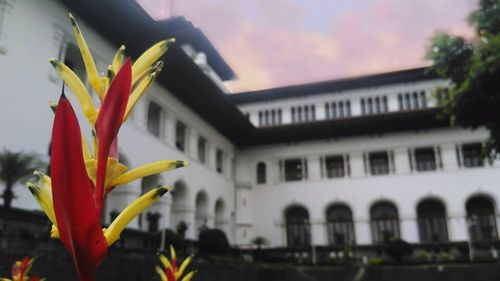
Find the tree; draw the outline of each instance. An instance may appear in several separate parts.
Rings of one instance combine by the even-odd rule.
[[[6,150],[0,153],[0,180],[6,185],[2,196],[4,200],[4,209],[10,209],[12,201],[15,197],[13,190],[14,185],[23,178],[31,175],[33,171],[44,166],[44,164],[36,154],[20,152],[13,152]]]
[[[437,89],[437,101],[443,108],[443,114],[449,116],[452,124],[474,129],[484,126],[490,133],[489,139],[486,141],[485,152],[492,156],[497,155],[500,151],[500,9],[500,0],[479,0],[479,9],[470,14],[470,22],[476,30],[477,38],[473,41],[469,41],[464,38],[444,33],[439,33],[432,39],[432,43],[426,54],[427,58],[431,60],[433,64],[431,68],[437,75],[451,81],[451,87]]]

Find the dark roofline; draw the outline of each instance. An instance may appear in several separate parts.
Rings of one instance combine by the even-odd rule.
[[[185,43],[189,43],[198,51],[204,52],[207,57],[207,62],[223,81],[235,78],[235,73],[203,33],[189,21],[181,16],[158,21],[153,20],[142,7],[138,4],[136,0],[111,0],[99,1],[81,0],[77,1],[73,0],[58,0],[101,33],[103,29],[112,30],[117,33],[129,33],[129,37],[133,38],[150,39],[154,38],[160,40],[167,38],[175,37],[179,46]],[[125,42],[118,42],[117,44],[121,45]],[[130,46],[130,42],[126,42],[128,47]]]
[[[258,129],[256,138],[252,143],[245,146],[258,145],[264,145],[282,143],[288,143],[304,141],[332,139],[343,137],[347,137],[367,135],[375,135],[398,132],[409,131],[417,131],[438,128],[449,127],[449,120],[445,118],[436,118],[441,110],[440,108],[429,108],[420,110],[391,112],[382,114],[352,117],[344,119],[334,119],[272,127],[263,127]]]
[[[363,88],[376,87],[391,84],[413,82],[438,78],[435,74],[430,72],[426,67],[417,68],[369,75],[316,82],[312,83],[288,86],[261,90],[237,93],[229,95],[232,102],[236,104],[241,104],[258,102],[281,99],[312,95],[327,94],[349,90]]]

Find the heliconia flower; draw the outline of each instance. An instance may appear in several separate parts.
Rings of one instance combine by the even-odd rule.
[[[35,275],[31,277],[28,276],[30,270],[31,270],[33,263],[36,258],[33,258],[25,257],[20,261],[16,261],[13,266],[11,271],[12,279],[4,278],[0,278],[0,281],[41,281],[46,280]]]
[[[171,245],[170,248],[170,260],[162,254],[159,254],[159,258],[163,268],[157,265],[156,270],[159,275],[162,281],[190,281],[193,277],[196,271],[192,271],[184,275],[183,279],[180,279],[188,266],[192,259],[192,256],[187,257],[178,268],[177,265],[177,259],[176,255],[175,250]]]
[[[73,258],[80,281],[93,281],[96,269],[107,253],[107,248],[117,241],[127,224],[171,189],[167,186],[157,186],[137,199],[123,210],[107,228],[101,228],[100,219],[107,194],[116,187],[144,177],[186,166],[187,161],[165,160],[144,165],[131,170],[118,161],[118,133],[121,126],[139,99],[152,84],[162,67],[162,62],[157,60],[166,52],[167,46],[175,40],[165,40],[156,44],[139,57],[133,65],[130,59],[125,59],[125,49],[122,45],[115,55],[106,76],[99,76],[88,47],[74,18],[70,16],[75,36],[83,58],[90,83],[102,102],[100,108],[96,107],[87,89],[77,75],[63,63],[54,59],[49,60],[62,79],[77,98],[84,114],[93,128],[92,135],[92,150],[82,133],[75,113],[69,101],[64,94],[64,89],[57,105],[50,104],[55,115],[52,133],[51,156],[51,177],[39,172],[34,172],[39,181],[33,183],[28,181],[27,186],[52,223],[51,237],[60,239]]]

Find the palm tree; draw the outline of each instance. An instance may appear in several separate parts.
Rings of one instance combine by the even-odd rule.
[[[12,201],[15,196],[14,195],[13,188],[16,183],[24,177],[31,175],[36,168],[40,168],[45,165],[35,153],[13,152],[5,150],[0,153],[0,181],[5,182],[5,188],[2,196],[4,200],[4,209],[10,209]]]

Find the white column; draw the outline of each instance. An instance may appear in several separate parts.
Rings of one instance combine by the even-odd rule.
[[[394,149],[394,161],[395,169],[397,174],[403,174],[410,173],[410,160],[408,156],[408,150],[405,148],[396,148],[398,149]]]
[[[456,149],[455,144],[444,144],[442,145],[441,146],[441,154],[443,165],[443,170],[455,170],[459,168],[459,165],[456,153]]]
[[[316,246],[321,245],[325,245],[327,244],[326,237],[326,227],[324,221],[320,220],[313,220],[311,224],[311,239],[312,245]]]
[[[307,159],[308,171],[308,180],[312,180],[315,181],[320,180],[321,176],[321,174],[319,156],[309,156],[305,159]]]
[[[417,223],[415,219],[413,218],[404,218],[400,220],[400,224],[401,238],[402,239],[410,243],[415,243],[419,242],[418,229]]]
[[[372,244],[371,230],[369,221],[365,219],[355,219],[354,225],[355,229],[356,243],[357,244],[361,245]]]
[[[357,151],[355,152],[350,153],[351,169],[351,175],[353,178],[356,177],[361,177],[365,176],[363,154],[362,152]]]

